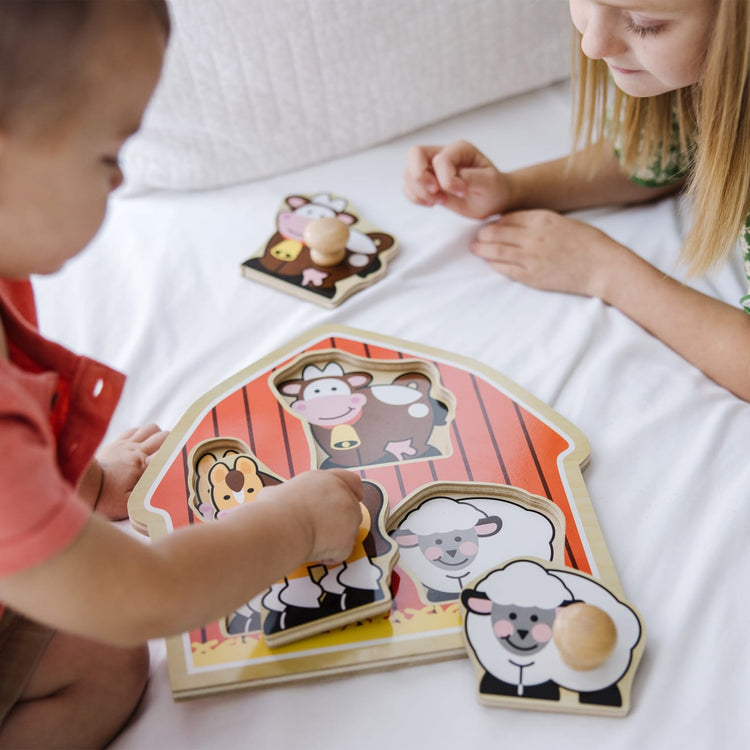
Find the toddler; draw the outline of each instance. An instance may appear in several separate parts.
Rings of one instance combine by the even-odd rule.
[[[361,479],[344,470],[306,472],[283,484],[264,489],[257,500],[234,511],[229,519],[184,529],[156,543],[145,544],[104,519],[124,517],[127,494],[166,435],[154,425],[126,433],[92,459],[120,394],[122,376],[41,337],[36,328],[29,275],[53,273],[85,247],[103,221],[108,194],[122,182],[117,153],[126,138],[136,131],[159,76],[170,26],[165,0],[1,0],[0,9],[0,443],[0,747],[102,747],[114,737],[135,709],[148,677],[147,639],[178,633],[224,616],[307,560],[341,561],[350,553],[360,522]],[[238,574],[218,578],[210,572],[220,567]]]

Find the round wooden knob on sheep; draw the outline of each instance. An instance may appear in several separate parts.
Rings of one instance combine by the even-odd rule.
[[[346,246],[349,239],[349,227],[339,220],[333,217],[323,217],[313,220],[306,226],[303,235],[305,244],[309,247],[311,259],[316,265],[325,266],[333,266],[343,261],[346,253]]]
[[[612,618],[600,608],[584,602],[576,602],[558,609],[552,628],[554,641],[564,662],[573,669],[581,671],[594,669],[602,664],[608,659],[615,647],[617,639],[617,630]]]

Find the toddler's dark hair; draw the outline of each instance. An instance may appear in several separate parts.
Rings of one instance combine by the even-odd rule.
[[[144,6],[150,9],[168,37],[170,30],[169,12],[165,0],[0,0],[0,128],[9,127],[21,113],[32,110],[51,111],[56,102],[59,115],[64,113],[63,101],[67,98],[72,99],[79,81],[77,73],[80,69],[82,50],[81,40],[94,9],[102,10],[106,4],[122,3],[131,7]]]

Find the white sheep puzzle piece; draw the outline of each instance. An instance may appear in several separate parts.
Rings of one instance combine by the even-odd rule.
[[[580,572],[531,558],[517,558],[483,574],[461,590],[461,607],[466,645],[477,674],[479,700],[487,705],[538,710],[622,716],[629,711],[632,680],[644,648],[645,634],[640,618],[631,605],[614,595],[600,581]],[[591,668],[573,668],[560,643],[554,624],[566,607],[581,601],[604,613],[606,622],[613,623],[616,636],[613,643]],[[584,634],[595,639],[595,632]]]
[[[520,555],[533,556],[562,563],[564,556],[564,518],[558,508],[546,500],[514,487],[484,483],[466,483],[434,482],[404,499],[392,512],[388,524],[390,534],[399,545],[400,566],[421,584],[424,603],[457,601],[463,587],[481,573],[504,561]]]

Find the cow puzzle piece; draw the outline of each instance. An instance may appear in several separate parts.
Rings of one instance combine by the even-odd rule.
[[[222,630],[228,637],[263,633],[269,646],[274,647],[389,611],[391,605],[390,580],[398,549],[385,533],[386,501],[383,491],[374,482],[365,482],[361,506],[363,520],[352,550],[346,560],[333,567],[314,562],[304,564],[227,616],[221,623]],[[277,485],[284,481],[262,464],[242,440],[222,436],[201,441],[192,450],[188,458],[189,506],[196,519],[207,522],[228,518],[233,510],[256,499],[263,487]]]
[[[287,575],[283,581],[273,585],[262,599],[264,611],[263,630],[266,643],[273,648],[388,612],[391,608],[392,598],[390,587],[391,574],[397,558],[397,547],[385,532],[387,500],[381,488],[373,481],[364,481],[364,495],[361,502],[362,522],[350,555],[340,564],[327,566],[321,563],[307,563]]]
[[[487,705],[552,711],[621,716],[629,711],[631,683],[644,647],[645,636],[640,618],[632,606],[619,598],[593,577],[574,570],[531,558],[518,558],[485,572],[462,590],[461,599],[465,641],[477,675],[479,700]]]
[[[275,232],[257,252],[241,264],[241,271],[244,276],[329,308],[335,307],[350,295],[380,279],[385,274],[389,262],[397,254],[398,246],[395,237],[379,230],[364,220],[344,198],[321,192],[310,195],[291,195],[286,197],[277,214]]]
[[[435,367],[421,360],[377,361],[329,349],[302,355],[278,373],[272,381],[280,402],[303,423],[314,459],[313,468],[351,468],[421,459],[450,453],[447,433],[451,419],[453,396],[440,385],[440,377]]]

